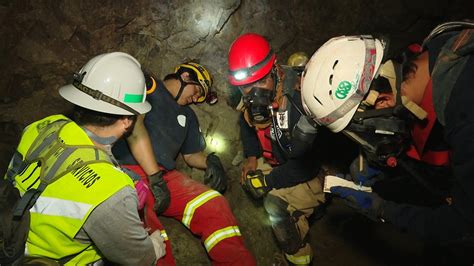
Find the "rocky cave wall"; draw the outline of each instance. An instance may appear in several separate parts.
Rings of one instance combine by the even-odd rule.
[[[261,33],[269,39],[281,62],[285,62],[288,55],[296,51],[304,51],[311,54],[330,37],[346,34],[383,34],[391,37],[391,50],[395,51],[407,43],[421,40],[437,22],[453,18],[466,18],[470,16],[468,5],[470,1],[447,1],[434,5],[427,1],[390,1],[370,0],[348,1],[315,1],[225,0],[221,1],[203,0],[159,1],[146,0],[124,1],[55,1],[51,0],[33,1],[18,0],[14,1],[2,0],[0,6],[0,130],[4,134],[1,143],[7,149],[14,144],[16,133],[10,132],[46,115],[64,111],[70,107],[57,93],[58,87],[71,81],[72,73],[77,70],[94,55],[112,51],[125,51],[136,57],[146,69],[160,77],[172,71],[176,64],[191,59],[197,59],[211,71],[215,79],[215,87],[219,94],[219,103],[211,107],[204,104],[194,107],[200,117],[201,127],[206,136],[223,136],[225,147],[224,156],[227,161],[232,159],[238,148],[238,131],[235,126],[237,113],[227,104],[235,100],[229,97],[232,90],[226,83],[226,57],[229,46],[238,35],[248,32]],[[0,166],[4,169],[9,154],[3,151]]]
[[[231,108],[235,102],[235,95],[226,80],[227,70],[226,56],[230,45],[234,39],[242,33],[255,32],[267,36],[278,56],[278,60],[284,63],[290,54],[297,51],[303,51],[311,55],[318,47],[331,37],[339,35],[366,34],[385,35],[391,39],[390,52],[395,53],[407,44],[421,40],[436,23],[455,18],[459,19],[472,17],[472,1],[456,0],[442,2],[401,0],[397,1],[367,0],[352,1],[346,0],[316,0],[312,1],[294,0],[283,1],[259,0],[179,0],[169,1],[147,0],[65,1],[43,0],[32,1],[20,0],[0,0],[0,122],[0,169],[3,174],[24,126],[47,115],[66,111],[72,106],[62,100],[57,91],[59,87],[71,81],[73,72],[78,70],[90,58],[103,52],[122,51],[129,53],[138,59],[144,68],[161,78],[172,71],[177,64],[190,59],[197,59],[212,72],[220,101],[214,106],[203,104],[193,107],[200,119],[201,128],[209,143],[219,137],[219,142],[225,146],[217,150],[228,170],[235,187],[230,190],[234,202],[245,200],[237,184],[240,168],[231,166],[231,162],[238,163],[236,155],[240,149],[237,121],[238,113]],[[251,215],[237,207],[235,211],[239,219],[254,219]],[[257,244],[250,243],[251,247],[257,251]],[[272,239],[267,229],[263,234]],[[191,169],[184,170],[193,174]],[[209,150],[216,149],[209,145]],[[267,252],[274,252],[274,247]]]

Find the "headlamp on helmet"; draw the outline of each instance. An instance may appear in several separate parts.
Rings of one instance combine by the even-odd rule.
[[[255,65],[252,66],[247,68],[238,69],[234,71],[230,70],[229,72],[232,77],[236,80],[238,81],[242,81],[253,76],[261,69],[266,66],[272,61],[274,61],[275,56],[272,50],[270,50],[266,57],[260,62]],[[255,80],[254,82],[264,77],[268,74],[272,68],[270,68],[263,76]]]
[[[248,70],[239,70],[233,73],[232,74],[235,79],[239,81],[243,80],[249,76]]]
[[[261,35],[253,33],[247,33],[238,37],[232,44],[229,51],[228,58],[229,74],[228,76],[230,85],[238,86],[247,85],[259,80],[268,74],[271,70],[274,64],[276,57],[268,41]]]

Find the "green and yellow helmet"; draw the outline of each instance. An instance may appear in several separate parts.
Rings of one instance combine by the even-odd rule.
[[[211,75],[207,69],[203,66],[197,63],[193,62],[189,62],[178,65],[175,69],[175,73],[180,74],[184,72],[188,72],[190,74],[190,78],[195,81],[199,82],[203,89],[203,95],[196,101],[200,103],[205,101],[210,91],[213,84],[213,80]]]

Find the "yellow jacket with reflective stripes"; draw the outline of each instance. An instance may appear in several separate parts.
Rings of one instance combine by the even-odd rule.
[[[134,187],[131,178],[111,164],[103,162],[94,162],[73,170],[47,186],[35,204],[30,210],[31,218],[30,229],[27,242],[26,252],[28,256],[37,256],[50,258],[58,260],[73,255],[77,255],[68,263],[83,265],[102,259],[95,247],[78,241],[74,238],[83,225],[94,208],[126,186]],[[44,126],[56,121],[66,119],[63,115],[54,115],[29,125],[24,131],[17,150],[24,159],[30,147],[39,136],[39,132]],[[58,135],[60,141],[68,145],[89,147],[94,145],[85,132],[74,122],[70,122],[62,126]],[[16,186],[22,194],[28,189],[38,187],[42,164],[34,161],[15,176]]]

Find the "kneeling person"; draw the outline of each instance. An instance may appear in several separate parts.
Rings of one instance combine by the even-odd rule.
[[[148,112],[151,108],[149,103],[145,101],[145,81],[138,61],[128,54],[117,52],[99,55],[90,60],[75,77],[73,84],[65,86],[60,89],[61,96],[75,105],[73,121],[62,115],[50,116],[29,125],[24,131],[5,178],[14,183],[24,197],[28,197],[35,188],[41,193],[30,210],[31,220],[25,254],[29,263],[34,264],[44,260],[64,264],[82,265],[108,262],[131,265],[149,265],[165,254],[163,240],[159,232],[149,235],[141,224],[137,209],[137,195],[130,177],[117,168],[109,154],[111,144],[132,131],[138,115]]]
[[[236,221],[225,198],[219,192],[225,191],[227,184],[227,176],[219,158],[214,154],[205,155],[203,151],[205,147],[205,141],[199,129],[199,124],[195,112],[187,105],[203,102],[210,93],[212,79],[208,71],[200,64],[192,62],[179,65],[173,73],[166,76],[163,82],[149,78],[149,92],[147,99],[153,107],[153,111],[147,114],[144,121],[151,138],[153,149],[158,162],[164,169],[163,181],[159,187],[151,188],[156,199],[155,210],[166,216],[172,217],[180,221],[195,234],[199,235],[212,261],[216,263],[233,263],[243,265],[255,265],[254,259],[243,243],[240,231]],[[119,142],[113,149],[114,154],[120,163],[143,176],[144,174],[125,142]],[[175,169],[176,165],[175,161],[180,152],[188,165],[201,169],[206,169],[205,180],[210,187],[194,180]]]

